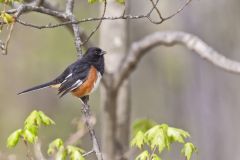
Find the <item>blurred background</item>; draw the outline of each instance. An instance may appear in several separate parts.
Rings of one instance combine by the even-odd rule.
[[[189,131],[191,135],[191,140],[199,148],[199,159],[210,160],[223,160],[227,159],[238,160],[240,149],[240,127],[238,123],[240,119],[240,88],[239,84],[240,76],[235,74],[229,73],[217,68],[194,53],[181,46],[173,47],[158,47],[152,50],[143,58],[138,67],[131,77],[131,94],[132,114],[131,121],[142,118],[148,118],[160,123],[167,123],[172,126]],[[81,113],[79,100],[69,95],[59,99],[54,90],[47,89],[19,96],[15,93],[32,86],[50,80],[59,74],[69,64],[76,60],[75,48],[72,35],[66,28],[62,27],[51,29],[39,30],[22,26],[18,24],[14,30],[9,46],[9,55],[0,57],[0,153],[17,155],[17,159],[24,159],[26,150],[22,142],[14,149],[8,150],[5,145],[8,135],[13,131],[22,127],[25,118],[33,109],[42,110],[57,123],[54,127],[42,127],[39,134],[43,144],[43,152],[46,152],[47,144],[54,139],[58,137],[65,140],[77,129],[73,122],[80,117]],[[158,31],[174,30],[189,32],[199,37],[222,54],[231,59],[240,61],[239,49],[240,29],[240,0],[220,0],[216,1],[202,0],[193,0],[191,4],[178,15],[160,25],[154,25],[146,20],[134,20],[130,21],[129,33],[130,43],[140,39],[149,34]],[[85,1],[77,1],[75,11],[79,18],[98,17],[99,4],[90,5]],[[176,11],[185,1],[181,0],[162,0],[159,5],[163,15],[166,16]],[[58,23],[53,18],[35,13],[22,16],[24,20],[32,23],[39,24]],[[131,14],[136,15],[147,12],[151,6],[149,1],[143,0],[131,0]],[[90,102],[93,114],[97,117],[96,129],[99,137],[101,125],[99,114],[99,90],[92,95]],[[94,27],[95,22],[81,24],[82,28],[89,34]],[[86,148],[90,148],[89,140],[82,139],[82,143]],[[90,40],[98,44],[98,33]],[[3,31],[0,36],[2,41],[6,38],[7,32]],[[58,0],[59,8],[64,7],[65,1]]]

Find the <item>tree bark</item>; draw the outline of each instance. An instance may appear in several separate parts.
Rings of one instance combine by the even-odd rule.
[[[115,21],[109,21],[105,22],[101,25],[100,40],[100,46],[110,54],[105,55],[106,65],[106,71],[109,78],[105,78],[105,84],[107,85],[102,85],[101,90],[101,100],[102,134],[102,148],[104,159],[107,160],[122,159],[121,157],[128,148],[129,138],[130,114],[129,82],[126,79],[121,87],[116,90],[113,87],[112,83],[114,79],[113,77],[114,73],[118,72],[119,66],[126,52],[127,48],[127,21],[123,20],[117,20]],[[118,16],[123,14],[124,10],[124,5],[117,4],[115,0],[108,0],[108,7],[106,12],[106,16]]]

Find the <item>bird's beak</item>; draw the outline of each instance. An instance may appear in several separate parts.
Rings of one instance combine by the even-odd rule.
[[[101,55],[103,55],[107,53],[107,52],[102,50],[101,53]]]

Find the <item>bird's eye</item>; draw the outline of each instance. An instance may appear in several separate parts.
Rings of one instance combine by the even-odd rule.
[[[95,54],[97,54],[97,55],[101,53],[101,51],[102,50],[99,49],[95,50]]]

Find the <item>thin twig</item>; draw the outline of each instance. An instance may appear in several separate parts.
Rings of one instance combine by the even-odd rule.
[[[169,16],[164,18],[164,20],[166,20],[170,19],[179,13],[183,10],[184,10],[185,7],[189,5],[192,0],[188,0],[183,6],[174,13],[173,14]]]
[[[61,10],[59,9],[57,4],[54,5],[50,3],[50,0],[44,0],[42,4],[42,6],[48,9],[55,10],[61,12]],[[85,32],[81,29],[81,26],[80,28],[80,36],[81,40],[85,40],[87,36]],[[69,21],[63,18],[55,17],[53,15],[53,19],[54,17],[57,21],[64,22]],[[88,48],[92,46],[94,46],[91,41],[88,41],[88,43],[86,43],[84,47]],[[72,28],[72,26],[70,25],[65,25],[66,28],[74,35]]]
[[[157,2],[155,4],[153,0],[150,0],[151,4],[152,2],[153,7],[148,14],[149,18],[150,17],[154,9],[155,9],[159,16],[161,22],[163,19],[164,19],[161,14],[161,13],[157,7],[157,5],[159,1],[160,0],[155,1]]]
[[[87,22],[99,21],[104,20],[110,20],[127,19],[140,19],[147,18],[147,15],[135,15],[137,16],[129,15],[126,15],[122,16],[109,17],[95,18],[87,18],[79,20],[73,21],[67,21],[62,23],[54,24],[41,25],[41,26],[39,25],[31,24],[23,21],[18,18],[16,21],[21,24],[25,26],[27,26],[38,29],[42,29],[53,28],[59,27],[71,24],[77,24]]]
[[[101,18],[101,19],[98,24],[97,26],[91,33],[87,38],[81,45],[83,45],[89,41],[89,40],[93,35],[99,28],[103,20],[102,18],[105,16],[107,5],[107,0],[104,0],[104,7],[103,12]]]
[[[5,47],[4,43],[0,40],[0,48],[4,53]]]
[[[17,9],[14,10],[16,11],[11,10],[12,13],[14,13],[14,17],[17,18],[24,13],[28,11],[33,11],[38,12],[44,14],[53,16],[66,19],[67,18],[65,14],[63,13],[65,12],[61,12],[54,10],[48,9],[44,7],[40,6],[36,6],[32,4],[31,5],[29,4],[24,4],[20,5]],[[8,11],[7,12],[8,14]]]
[[[86,128],[84,121],[85,121],[84,119],[86,118],[82,117],[81,118],[78,123],[77,125],[79,126],[77,127],[78,129],[75,133],[71,134],[67,140],[66,140],[65,144],[68,145],[72,145],[78,142],[80,138],[81,139],[87,132],[88,134],[88,131],[87,126]],[[94,126],[96,123],[96,118],[95,116],[91,116],[90,121],[89,119],[91,126]]]
[[[12,35],[15,23],[11,23],[13,24],[10,24],[10,30],[5,43],[4,42],[5,45],[4,46],[3,55],[7,55],[8,51],[8,47],[10,39],[11,39],[11,35]]]
[[[24,140],[24,143],[26,147],[27,151],[27,152],[26,156],[27,160],[33,160],[33,157],[31,153],[30,149],[28,145],[28,142]]]
[[[156,6],[158,2],[158,1],[154,4],[153,0],[150,0],[153,5],[153,7],[151,11],[149,13],[148,17],[147,17],[151,23],[156,24],[160,24],[169,19],[170,19],[175,16],[182,11],[183,11],[183,9],[193,0],[187,0],[182,7],[181,7],[174,13],[169,16],[165,17],[162,16],[159,10]],[[151,19],[151,14],[153,10],[154,8],[157,12],[160,18],[160,21],[155,21]]]
[[[94,150],[91,150],[87,152],[82,155],[84,157],[85,157],[95,152]]]
[[[23,21],[18,18],[19,19],[16,19],[17,22],[25,26],[27,26],[38,29],[53,28],[54,28],[71,24],[77,24],[86,22],[99,21],[107,20],[128,19],[144,19],[146,18],[154,24],[160,24],[169,19],[173,17],[182,11],[192,0],[188,0],[183,6],[174,13],[167,17],[162,17],[161,12],[159,16],[163,20],[159,21],[153,21],[150,16],[151,16],[152,11],[154,10],[158,2],[158,1],[156,2],[148,13],[144,15],[128,15],[114,16],[102,17],[96,18],[98,17],[92,18],[87,18],[79,20],[68,20],[67,22],[67,17],[63,14],[61,12],[49,10],[43,7],[30,7],[29,5],[29,10],[30,10],[46,14],[53,16],[62,18],[66,19],[66,22],[56,24],[38,25],[28,23]],[[9,10],[12,12],[7,11],[7,13],[14,13],[14,11],[13,10]]]
[[[148,160],[152,160],[157,148],[157,146],[155,145],[152,151]]]
[[[46,160],[46,159],[43,154],[41,148],[41,144],[38,140],[34,145],[34,151],[36,159],[37,160]]]

